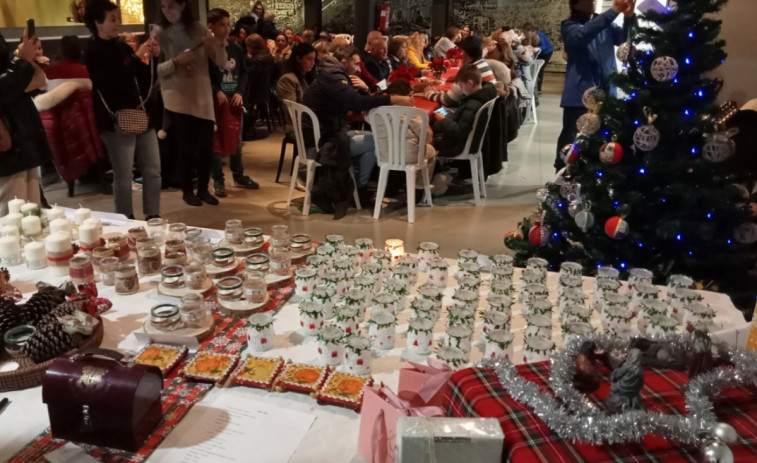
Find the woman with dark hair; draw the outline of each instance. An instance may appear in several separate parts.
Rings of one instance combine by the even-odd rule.
[[[143,177],[143,211],[147,219],[160,216],[161,169],[159,150],[154,126],[150,123],[146,132],[139,134],[122,134],[114,121],[116,112],[125,109],[144,109],[143,102],[149,98],[151,81],[155,75],[151,73],[160,52],[157,42],[153,39],[147,41],[139,47],[136,53],[129,45],[119,39],[121,20],[119,7],[108,0],[89,0],[85,10],[85,24],[92,34],[88,44],[85,60],[92,84],[95,121],[101,138],[106,147],[114,173],[113,193],[116,212],[133,218],[132,193],[132,169],[135,158]],[[138,55],[151,55],[152,65],[143,63]]]
[[[312,45],[305,43],[299,43],[293,48],[288,61],[287,69],[277,82],[277,94],[279,99],[282,103],[286,100],[302,103],[305,92],[308,87],[306,76],[314,67],[316,58],[316,50]],[[286,133],[293,131],[292,122],[289,117],[288,111],[285,111],[286,125]]]
[[[410,64],[407,58],[408,45],[406,39],[401,37],[393,37],[388,46],[388,57],[392,70],[396,70],[403,64],[409,66]]]
[[[568,56],[564,88],[560,105],[563,109],[563,127],[557,143],[557,153],[554,165],[557,171],[566,165],[560,155],[562,147],[573,142],[577,132],[576,121],[587,111],[582,102],[583,92],[592,87],[603,87],[607,85],[609,75],[616,70],[616,62],[614,46],[622,44],[628,38],[628,33],[634,14],[635,0],[613,0],[612,8],[595,16],[594,0],[569,0],[571,16],[561,23],[561,36]],[[625,16],[622,29],[613,23],[621,12]]]
[[[275,61],[280,61],[288,59],[291,53],[291,49],[286,37],[283,33],[276,36],[274,49],[270,51],[273,55]]]
[[[178,152],[182,158],[181,169],[183,200],[191,206],[201,206],[203,202],[217,206],[218,200],[209,191],[210,170],[212,161],[215,117],[213,103],[213,95],[209,74],[209,59],[219,66],[225,66],[228,60],[222,38],[217,38],[203,25],[193,18],[192,9],[188,0],[161,0],[160,24],[163,28],[159,38],[163,61],[158,65],[158,73],[161,79],[161,89],[170,131],[174,132]],[[192,183],[193,172],[196,168],[198,178],[196,195]]]
[[[0,217],[8,214],[8,201],[17,198],[39,203],[41,198],[36,168],[52,158],[51,153],[40,117],[30,95],[25,91],[34,78],[35,70],[35,52],[34,45],[25,28],[18,54],[18,59],[11,63],[10,48],[0,33],[0,160]]]

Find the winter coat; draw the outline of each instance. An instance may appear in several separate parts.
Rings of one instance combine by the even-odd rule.
[[[39,166],[48,161],[52,157],[43,126],[38,112],[31,97],[24,92],[34,76],[34,67],[28,61],[18,60],[13,63],[9,63],[9,50],[4,39],[0,34],[0,83],[0,117],[10,133],[12,142],[11,149],[0,154],[0,177],[10,176]]]
[[[236,23],[236,27],[243,27],[246,31],[248,35],[255,33],[259,34],[265,39],[270,40],[274,40],[278,34],[275,24],[268,19],[262,16],[256,19],[251,15],[240,18]]]
[[[272,55],[267,52],[263,52],[256,55],[251,58],[246,58],[248,88],[247,103],[251,106],[268,102],[273,82],[273,76],[275,72],[275,63]]]
[[[391,65],[388,58],[380,61],[368,52],[361,54],[361,59],[364,64],[366,69],[377,82],[388,79],[391,69]]]
[[[277,95],[282,104],[282,108],[284,105],[284,100],[290,100],[298,103],[302,103],[306,90],[307,92],[308,85],[306,81],[300,80],[294,72],[288,72],[281,76],[277,83]],[[288,133],[293,131],[293,126],[290,118],[288,109],[284,108],[284,112],[286,124],[285,128],[285,132]]]
[[[465,97],[453,113],[442,120],[435,122],[433,129],[435,136],[435,145],[439,150],[438,155],[442,157],[453,157],[459,155],[464,149],[467,139],[473,127],[476,114],[485,103],[497,97],[496,87],[489,83],[484,83],[481,89]]]
[[[584,16],[574,15],[561,23],[561,33],[568,59],[565,78],[565,84],[560,107],[583,107],[582,100],[583,93],[590,87],[605,87],[608,83],[608,78],[611,73],[616,71],[616,60],[614,46],[622,44],[628,38],[628,30],[633,22],[633,18],[624,18],[623,27],[619,27],[613,23],[619,14],[611,9],[590,19]]]
[[[317,76],[315,80],[308,88],[304,95],[303,104],[313,110],[318,118],[322,138],[331,139],[343,126],[343,120],[348,111],[367,111],[376,107],[390,104],[392,99],[387,95],[364,95],[360,93],[352,86],[346,70],[336,58],[328,56],[319,63]]]

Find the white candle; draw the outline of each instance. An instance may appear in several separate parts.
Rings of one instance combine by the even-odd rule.
[[[10,236],[0,237],[0,258],[11,258],[20,255],[20,245],[18,237]]]
[[[23,204],[25,204],[25,200],[16,198],[14,199],[9,201],[8,204],[9,213],[19,213]]]
[[[79,227],[79,242],[83,245],[91,245],[99,242],[100,236],[100,232],[96,224],[90,223],[85,223]]]
[[[14,236],[18,237],[20,233],[19,232],[19,228],[12,225],[3,225],[0,229],[0,236]]]
[[[27,265],[30,269],[37,269],[46,267],[47,263],[45,248],[44,244],[41,242],[30,242],[25,245],[24,250],[24,254]]]
[[[40,217],[32,215],[23,218],[21,222],[23,234],[28,237],[33,237],[38,235],[42,232],[41,226],[41,222]]]
[[[57,233],[52,233],[46,238],[45,243],[45,247],[48,252],[62,252],[73,249],[72,248],[70,235],[65,232],[55,232]]]
[[[39,207],[37,203],[30,202],[24,204],[20,206],[20,211],[24,216],[32,214],[36,212]]]
[[[54,206],[54,207],[50,209],[45,211],[45,214],[49,222],[51,222],[57,219],[64,219],[66,218],[64,209],[58,206]]]
[[[10,213],[3,218],[3,223],[6,225],[11,225],[17,228],[21,228],[21,220],[24,216],[19,212],[13,212],[15,213]]]
[[[90,218],[91,216],[91,209],[81,207],[75,211],[75,223],[78,225],[82,225],[86,219]]]
[[[92,217],[85,220],[84,220],[83,224],[85,225],[90,224],[95,225],[101,235],[103,232],[103,228],[101,220],[97,218]]]
[[[71,234],[72,226],[71,222],[63,218],[59,219],[56,219],[50,222],[50,226],[49,224],[51,234],[54,233],[63,232]]]
[[[405,253],[404,248],[404,242],[400,239],[387,239],[385,242],[385,250],[390,252],[393,261],[398,259]]]

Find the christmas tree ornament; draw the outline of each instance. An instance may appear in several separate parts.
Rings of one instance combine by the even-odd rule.
[[[596,87],[591,87],[584,92],[582,96],[582,102],[585,107],[591,112],[595,112],[599,109],[600,103],[600,99],[604,96],[604,92],[600,89]]]
[[[735,153],[736,145],[732,137],[738,133],[738,128],[733,128],[725,131],[719,132],[713,134],[705,133],[704,137],[706,141],[702,150],[704,159],[713,163],[719,163],[729,158]]]
[[[534,222],[534,223],[529,232],[529,239],[530,243],[536,246],[543,246],[547,244],[550,235],[550,231],[548,227],[543,226],[541,222]]]
[[[571,217],[576,218],[577,214],[583,210],[583,206],[581,202],[577,200],[573,200],[575,201],[571,201],[568,207],[568,212]]]
[[[594,113],[590,112],[581,116],[577,121],[576,126],[578,130],[581,134],[587,135],[591,135],[597,132],[601,127],[601,122],[599,116]]]
[[[630,230],[629,224],[624,219],[619,216],[614,216],[607,220],[604,227],[606,234],[610,237],[614,239],[621,239],[625,238],[628,234]]]
[[[540,203],[544,202],[546,198],[547,198],[549,193],[547,189],[545,188],[541,188],[539,189],[538,189],[535,195],[537,199]]]
[[[613,142],[606,143],[602,145],[599,151],[599,158],[602,163],[607,164],[617,164],[622,159],[623,155],[623,149],[621,145],[616,141],[611,141]]]
[[[617,59],[623,63],[627,63],[629,57],[632,50],[632,46],[630,42],[625,42],[619,46],[616,55]]]
[[[567,164],[569,164],[575,160],[579,157],[579,152],[576,143],[566,145],[561,149],[560,154],[561,159]]]
[[[580,195],[580,184],[567,182],[560,186],[560,195],[564,198],[570,201],[575,199],[576,197]]]
[[[655,59],[652,63],[650,69],[651,74],[654,79],[659,82],[667,82],[676,78],[679,67],[678,62],[673,58],[669,56],[663,56]]]
[[[577,226],[584,232],[585,232],[594,225],[594,218],[593,214],[589,211],[584,209],[578,212],[575,217],[575,221]]]
[[[704,463],[733,463],[734,461],[733,453],[727,445],[718,440],[711,440],[706,443],[704,449]]]
[[[524,238],[523,237],[519,232],[515,231],[511,231],[507,233],[506,233],[504,237],[505,243],[508,238],[513,237],[518,240],[522,240]]]
[[[719,439],[723,442],[727,444],[732,444],[736,442],[738,438],[737,433],[733,427],[727,423],[721,423],[718,423],[710,428],[710,433],[714,436]]]
[[[757,242],[757,224],[750,222],[745,222],[735,227],[734,232],[734,239],[738,242],[744,244],[751,244]]]
[[[634,146],[643,151],[651,151],[656,148],[660,140],[660,132],[652,125],[658,116],[651,114],[651,109],[645,106],[644,111],[648,123],[639,127],[635,131],[633,138]]]

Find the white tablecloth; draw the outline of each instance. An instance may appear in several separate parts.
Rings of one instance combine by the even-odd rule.
[[[235,394],[316,415],[316,420],[290,461],[295,462],[340,462],[365,461],[357,452],[359,415],[353,411],[333,406],[321,406],[308,396],[291,392],[271,393],[257,389],[241,387],[213,388],[203,401],[211,400],[216,394]],[[114,288],[98,284],[100,295],[113,301],[113,308],[103,315],[105,331],[102,347],[123,350],[134,353],[139,346],[131,333],[141,330],[150,308],[161,301],[174,300],[157,294],[155,288],[159,277],[141,278],[141,292],[127,296],[115,295]],[[10,398],[10,404],[0,416],[0,461],[9,458],[49,425],[46,406],[41,402],[41,387],[1,394]],[[274,325],[276,336],[273,349],[261,355],[268,357],[284,357],[296,362],[317,363],[315,339],[302,337],[297,331],[299,327],[299,316],[296,301],[290,301],[277,313]],[[710,292],[702,292],[706,302],[716,309],[714,336],[723,341],[740,346],[745,346],[749,325],[727,296]],[[407,356],[404,337],[409,317],[407,310],[398,317],[397,332],[397,344],[394,349],[380,354],[373,362],[373,377],[396,390],[398,382],[398,372]],[[27,295],[33,292],[36,281],[44,281],[54,284],[62,283],[66,277],[53,277],[50,270],[29,271],[23,265],[10,268],[13,282]],[[518,364],[522,359],[523,332],[525,323],[520,314],[520,304],[513,305],[514,360]],[[483,345],[479,345],[482,321],[479,315],[475,325],[471,362],[481,360]],[[170,461],[169,450],[173,444],[170,436],[154,454],[155,461]],[[549,273],[548,280],[551,301],[557,302],[557,273]],[[132,221],[122,225],[105,227],[106,234],[116,232],[122,233],[141,222]],[[559,347],[562,341],[557,312],[555,308],[553,323],[553,338]],[[443,337],[447,319],[445,310],[435,329],[435,339],[439,340]],[[174,434],[182,432],[181,427],[192,425],[200,411],[190,411]],[[481,291],[481,309],[485,308],[489,274],[484,273]],[[584,278],[583,290],[591,294],[593,278]],[[445,307],[450,301],[454,289],[452,285],[445,291]],[[599,315],[595,312],[591,322],[596,328],[601,326]],[[518,288],[520,270],[516,268],[515,281]],[[455,273],[454,262],[450,261],[450,275]],[[419,284],[423,283],[425,278],[421,273]],[[423,360],[413,356],[414,362]]]

